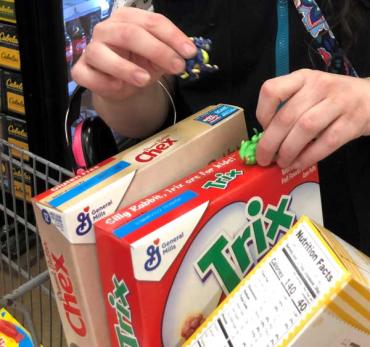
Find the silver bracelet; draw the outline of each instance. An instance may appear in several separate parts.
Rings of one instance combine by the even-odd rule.
[[[173,124],[176,124],[177,120],[177,113],[174,101],[171,94],[164,84],[159,80],[157,81],[160,86],[161,86],[165,93],[168,97],[170,100],[171,105],[172,105],[174,121]]]

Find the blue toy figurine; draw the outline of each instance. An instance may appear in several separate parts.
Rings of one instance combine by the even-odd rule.
[[[211,48],[212,43],[210,39],[205,39],[202,37],[191,37],[192,40],[197,48],[197,53],[195,57],[186,60],[186,66],[185,71],[180,77],[184,79],[194,80],[199,79],[200,74],[203,72],[213,72],[218,70],[218,66],[209,64],[209,52]]]

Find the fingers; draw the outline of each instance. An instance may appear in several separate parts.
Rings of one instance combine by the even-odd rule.
[[[329,155],[338,149],[343,145],[353,139],[354,137],[351,131],[348,131],[348,123],[345,117],[339,117],[331,126],[324,130],[322,134],[314,141],[309,144],[300,154],[294,161],[291,165],[291,169],[304,169],[316,163]]]
[[[196,54],[196,47],[189,37],[186,35],[166,17],[160,14],[142,10],[135,8],[125,8],[112,13],[111,20],[115,22],[128,23],[141,27],[152,34],[155,37],[170,47],[184,58],[190,58]]]
[[[84,54],[72,69],[72,77],[78,84],[82,85],[100,95],[104,97],[113,98],[115,94],[119,95],[121,91],[122,85],[122,81],[101,72],[93,68],[84,62]],[[125,88],[125,92],[129,94],[129,88]]]
[[[304,152],[306,147],[311,146],[313,140],[320,141],[320,134],[341,116],[341,108],[327,99],[324,100],[307,111],[300,117],[299,117],[294,126],[283,141],[279,149],[276,160],[279,166],[283,168],[290,167],[300,154]]]
[[[370,105],[369,101],[370,89],[361,79],[308,70],[302,70],[289,75],[269,81],[261,91],[258,109],[258,117],[265,130],[263,136],[258,145],[256,154],[258,163],[263,166],[268,165],[275,160],[279,166],[284,168],[303,169],[326,157],[348,142],[367,133],[370,122]],[[281,101],[285,101],[283,107],[279,107]]]
[[[92,45],[96,42],[104,43],[109,47],[115,47],[121,52],[128,52],[145,58],[163,69],[166,73],[173,74],[177,74],[185,70],[185,60],[173,49],[140,26],[131,23],[123,22],[117,23],[113,22],[107,23],[96,28],[93,40]],[[97,60],[93,55],[91,60]]]
[[[140,87],[146,85],[149,81],[151,77],[149,73],[144,69],[129,61],[124,59],[102,43],[98,42],[94,42],[88,46],[84,55],[86,63],[91,67],[103,73],[111,76],[117,79]]]
[[[260,141],[257,150],[258,163],[263,166],[270,165],[276,155],[280,150],[281,145],[286,142],[286,139],[292,129],[296,129],[296,123],[299,119],[299,126],[301,125],[303,114],[315,107],[315,105],[321,102],[323,95],[308,87],[303,85],[301,89],[295,92],[285,104],[272,116],[268,115],[268,124]],[[301,87],[300,83],[294,86]],[[306,116],[303,122],[305,125]],[[268,100],[264,101],[268,104]],[[308,117],[312,117],[310,114]]]
[[[265,82],[262,87],[260,93],[256,113],[257,119],[263,128],[266,129],[270,123],[281,103],[285,102],[304,86],[306,73],[302,70],[291,73],[288,75],[272,79]]]
[[[88,88],[101,96],[106,95],[114,95],[122,100],[133,92],[134,87],[138,90],[156,80],[165,74],[178,74],[185,70],[185,58],[192,56],[196,53],[196,48],[192,41],[168,19],[161,15],[147,11],[131,8],[116,10],[110,18],[96,25],[94,31],[93,38],[83,55],[77,63],[73,70],[74,79],[80,84]],[[116,92],[117,88],[124,92],[121,96]],[[100,84],[107,80],[112,75],[110,83]],[[115,90],[114,88],[121,83]]]

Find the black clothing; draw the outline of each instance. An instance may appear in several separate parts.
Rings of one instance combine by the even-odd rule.
[[[177,78],[176,101],[179,115],[185,116],[211,104],[223,102],[238,105],[245,109],[248,131],[252,134],[254,128],[260,129],[255,116],[255,112],[260,88],[265,80],[275,77],[275,40],[277,24],[276,7],[274,0],[156,0],[154,4],[155,11],[164,14],[189,36],[201,36],[212,39],[213,44],[209,63],[218,65],[220,70],[216,73],[202,75],[199,81],[185,81]],[[368,219],[370,215],[370,136],[356,140],[345,146],[319,164],[320,181],[325,225],[330,229],[356,247],[370,254],[370,223]],[[290,66],[292,71],[302,68],[325,69],[322,59],[311,46],[312,39],[306,31],[299,15],[290,0]],[[362,76],[370,76],[370,47],[369,43],[370,31],[370,0],[360,0],[361,12],[364,16],[363,23],[359,28],[357,42],[348,55],[357,72]],[[318,1],[319,5],[324,1]]]

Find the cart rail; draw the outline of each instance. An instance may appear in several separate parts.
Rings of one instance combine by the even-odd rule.
[[[0,138],[0,306],[4,307],[30,332],[35,346],[43,345],[45,347],[62,347],[66,346],[62,329],[50,282],[47,268],[36,226],[31,201],[31,197],[43,192],[73,176],[73,173],[30,152],[22,149]]]

